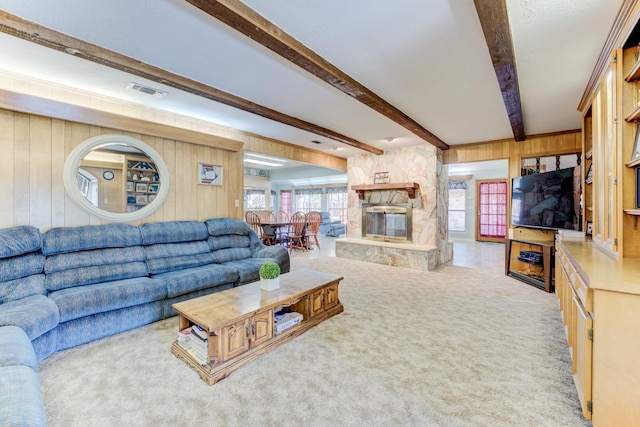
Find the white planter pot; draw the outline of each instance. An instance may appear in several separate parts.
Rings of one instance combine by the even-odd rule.
[[[274,279],[266,279],[262,278],[260,279],[261,283],[260,285],[261,289],[268,291],[279,289],[280,286],[279,277],[278,277]]]

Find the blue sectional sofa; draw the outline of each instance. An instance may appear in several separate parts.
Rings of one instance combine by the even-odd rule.
[[[44,410],[37,371],[39,362],[55,352],[128,330],[175,315],[171,307],[174,303],[252,282],[258,279],[259,268],[265,261],[275,261],[280,265],[282,273],[290,270],[289,253],[284,247],[263,245],[257,236],[244,221],[227,218],[218,218],[205,221],[180,221],[145,224],[141,226],[120,224],[54,228],[42,234],[36,227],[21,226],[0,230],[0,426],[45,426]]]

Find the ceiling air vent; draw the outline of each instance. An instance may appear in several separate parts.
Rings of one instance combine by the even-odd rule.
[[[160,98],[164,98],[168,93],[151,87],[132,82],[127,87],[127,89],[134,91],[140,92]]]
[[[312,140],[311,142],[315,144],[322,144],[322,142],[317,140]]]

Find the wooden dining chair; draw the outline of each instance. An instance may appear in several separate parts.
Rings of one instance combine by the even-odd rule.
[[[257,213],[253,211],[248,211],[245,215],[245,220],[250,227],[255,231],[259,238],[264,244],[271,245],[274,243],[273,236],[264,233],[264,231],[259,217]]]
[[[321,222],[322,222],[322,216],[320,212],[316,211],[312,211],[306,214],[306,220],[307,224],[306,233],[306,245],[308,250],[311,245],[312,236],[319,251],[320,250],[320,246],[317,235],[318,235]]]
[[[289,215],[285,212],[281,211],[277,211],[273,213],[276,223],[283,224],[287,225],[280,226],[277,233],[276,238],[276,243],[281,244],[288,245],[288,237],[290,230],[290,225],[289,221],[290,221]]]
[[[290,221],[290,230],[288,234],[288,244],[289,252],[291,253],[294,247],[303,249],[303,251],[307,249],[304,244],[304,237],[306,222],[306,215],[301,212],[297,212],[291,216]]]

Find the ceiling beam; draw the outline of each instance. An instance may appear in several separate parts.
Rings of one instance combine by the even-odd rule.
[[[520,95],[517,75],[516,64],[507,11],[506,0],[474,0],[475,5],[487,44],[504,102],[515,140],[524,141],[526,137],[525,133]]]
[[[248,112],[321,136],[337,141],[374,154],[383,154],[382,150],[325,128],[282,113],[234,95],[118,53],[61,33],[54,30],[0,10],[0,31],[7,34],[80,58],[158,83]]]
[[[332,86],[407,129],[427,142],[437,147],[445,150],[449,148],[447,144],[407,115],[302,44],[278,27],[238,0],[186,0],[191,4],[243,34]]]

